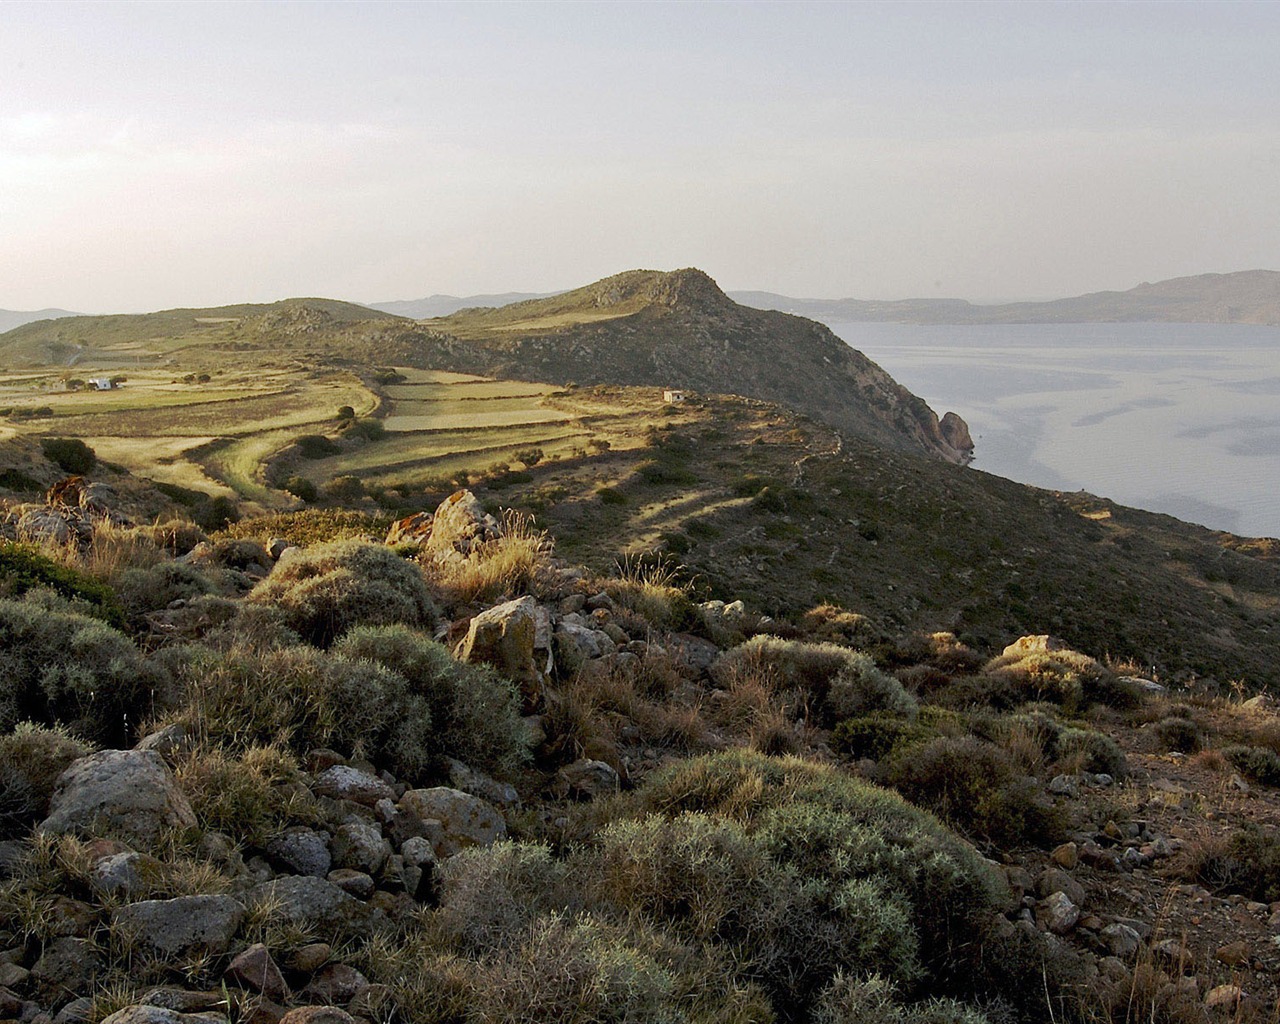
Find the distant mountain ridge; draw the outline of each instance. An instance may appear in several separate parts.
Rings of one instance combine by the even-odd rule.
[[[60,318],[80,316],[81,314],[61,309],[50,308],[34,311],[19,311],[0,309],[0,334],[29,323]]]
[[[1104,291],[1050,301],[979,305],[960,299],[907,299],[894,301],[796,298],[763,291],[736,291],[728,294],[746,305],[835,321],[939,324],[1060,323],[1123,322],[1280,324],[1280,271],[1254,270],[1221,274],[1206,274],[1141,284],[1126,291]]]
[[[518,302],[549,297],[561,293],[557,292],[539,293],[509,292],[494,294],[485,294],[462,297],[445,294],[433,294],[423,299],[365,303],[368,308],[413,319],[427,319],[448,316],[461,310],[476,307],[499,307]]]

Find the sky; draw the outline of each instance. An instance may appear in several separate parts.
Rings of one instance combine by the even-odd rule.
[[[118,312],[319,295],[361,301],[571,288],[625,269],[700,266],[728,289],[759,289],[806,297],[962,297],[982,301],[1056,297],[1191,274],[1280,266],[1280,5],[1275,3],[131,3],[24,3],[0,2],[0,308]]]

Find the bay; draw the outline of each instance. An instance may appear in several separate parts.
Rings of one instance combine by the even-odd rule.
[[[1084,489],[1122,503],[1247,536],[1280,537],[1280,327],[1217,324],[1148,324],[920,325],[828,322],[829,327],[941,413],[952,409],[967,420],[977,446],[973,468],[1042,487],[1071,491]]]

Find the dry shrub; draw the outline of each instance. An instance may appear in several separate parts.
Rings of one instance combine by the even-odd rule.
[[[1045,701],[1061,706],[1066,711],[1073,713],[1095,703],[1121,708],[1132,708],[1140,702],[1140,693],[1136,684],[1116,675],[1094,659],[1078,652],[1067,650],[1018,652],[1000,656],[987,663],[983,670],[984,674],[993,680],[1003,682],[1007,688],[1006,700],[1018,703]]]
[[[1229,763],[1220,750],[1209,748],[1200,750],[1188,760],[1188,764],[1202,770],[1214,773],[1223,773],[1228,769]]]
[[[801,617],[799,625],[808,640],[816,642],[828,642],[849,645],[869,644],[879,639],[878,632],[864,615],[849,611],[837,605],[825,603],[805,612]]]
[[[677,583],[680,567],[659,559],[638,557],[622,559],[616,566],[617,577],[604,581],[605,592],[622,608],[638,614],[655,630],[680,630],[689,628],[695,617],[695,608],[686,588]]]
[[[875,711],[885,711],[910,717],[916,713],[916,703],[897,680],[880,671],[868,656],[833,644],[812,644],[763,636],[757,636],[722,655],[712,667],[713,679],[725,686],[737,675],[752,673],[770,677],[774,692],[795,694],[788,703],[817,715],[819,722],[830,725],[845,718]]]
[[[375,541],[385,536],[394,518],[388,514],[373,514],[364,511],[345,509],[308,509],[295,512],[270,514],[263,516],[243,519],[226,527],[223,535],[234,538],[253,539],[266,543],[275,538],[283,539],[291,545],[303,547],[345,540]]]
[[[254,588],[247,601],[278,607],[285,614],[288,625],[308,641],[324,648],[354,626],[400,624],[431,627],[439,616],[422,573],[416,564],[403,560],[386,546],[346,540],[285,552],[269,576]]]
[[[90,746],[74,738],[61,727],[50,728],[23,721],[6,735],[0,736],[0,839],[16,838],[26,834],[33,824],[45,817],[55,784],[60,774],[74,761],[89,754],[93,750]]]
[[[197,815],[202,829],[224,832],[237,841],[260,847],[289,824],[297,822],[313,823],[318,819],[315,803],[304,782],[296,760],[289,752],[275,747],[255,745],[235,756],[219,748],[206,748],[190,754],[177,766],[176,777]]]
[[[424,566],[434,588],[451,608],[538,592],[543,579],[549,573],[554,546],[549,534],[538,529],[531,516],[509,509],[504,511],[501,536],[477,545],[467,557],[434,560],[425,555]]]

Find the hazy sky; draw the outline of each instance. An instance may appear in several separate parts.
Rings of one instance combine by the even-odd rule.
[[[0,307],[117,311],[319,295],[373,301],[449,293],[568,288],[631,267],[703,267],[725,287],[865,298],[947,295],[986,299],[1059,296],[1193,273],[1280,266],[1280,4],[1179,4],[359,3],[18,3],[0,2]]]

